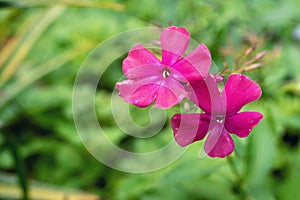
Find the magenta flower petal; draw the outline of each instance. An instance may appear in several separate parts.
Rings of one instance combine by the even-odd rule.
[[[226,102],[227,106],[226,109],[227,115],[231,115],[236,113],[246,104],[253,101],[258,99],[261,95],[262,93],[261,89],[258,84],[246,76],[241,74],[232,74],[234,75],[230,75],[225,85],[224,92],[225,97],[226,95]]]
[[[160,38],[161,42],[162,50],[162,63],[168,66],[170,66],[174,64],[183,54],[187,48],[190,40],[190,35],[188,31],[184,28],[179,28],[174,26],[170,26],[172,27],[165,28],[161,34]]]
[[[183,98],[187,96],[187,94],[184,87],[177,81],[173,79],[169,78],[162,80],[161,82],[158,90],[157,91],[155,106],[162,108],[169,108],[179,103]]]
[[[187,84],[186,88],[188,92],[188,96],[191,101],[197,105],[208,114],[215,113],[222,110],[221,98],[216,79],[211,75],[209,74],[206,78],[205,80],[199,80],[191,81],[189,86]]]
[[[169,108],[177,104],[185,97],[187,97],[187,92],[184,86],[188,85],[189,80],[203,79],[207,76],[211,61],[210,53],[206,46],[202,44],[184,58],[182,56],[187,48],[190,40],[190,33],[184,28],[180,28],[172,26],[163,30],[160,37],[162,49],[162,62],[153,54],[140,44],[136,44],[130,51],[127,57],[123,62],[123,71],[128,80],[117,84],[117,88],[120,92],[120,96],[126,101],[140,107],[144,107],[150,105],[155,100],[155,106],[162,108]],[[194,98],[197,100],[198,96]]]
[[[231,133],[235,134],[239,137],[247,137],[252,130],[252,128],[258,124],[263,117],[263,116],[261,113],[257,112],[242,112],[241,113],[237,113],[237,114],[226,118],[225,126],[227,130]]]
[[[222,158],[229,155],[233,152],[234,148],[234,143],[229,133],[225,128],[223,124],[219,124],[217,123],[211,131],[206,140],[204,148],[206,153],[211,157],[218,157]]]
[[[210,116],[205,114],[176,114],[172,117],[171,122],[171,126],[173,130],[175,139],[177,143],[181,146],[186,146],[196,141],[201,140],[205,137],[207,132],[208,132],[210,120]]]
[[[182,100],[178,98],[177,97],[169,88],[165,87],[160,87],[158,91],[157,90],[157,95],[155,105],[156,106],[160,108],[166,109],[171,107],[177,104]]]
[[[127,80],[117,83],[116,87],[119,91],[119,95],[127,102],[142,108],[150,105],[154,100],[156,96],[156,93],[159,87],[159,84],[157,84],[157,80],[155,78],[151,77],[151,78],[139,80],[140,81]]]
[[[176,63],[172,66],[170,66],[174,69],[188,80],[190,81],[195,80],[202,78],[206,78],[207,75],[211,64],[211,57],[210,53],[208,49],[204,44],[200,44],[199,46],[190,53]],[[177,78],[178,79],[181,77]]]
[[[156,67],[156,65],[160,65],[160,62],[158,58],[152,53],[148,50],[142,45],[141,44],[137,44],[133,46],[129,52],[128,57],[126,57],[123,61],[123,71],[126,76],[128,76],[127,75],[131,69],[142,66],[147,65],[154,64]]]
[[[161,78],[163,81],[163,72],[165,68],[163,65],[159,64],[146,64],[138,67],[132,68],[126,71],[128,72],[125,74],[128,79],[134,80],[145,79],[143,78],[154,77]]]

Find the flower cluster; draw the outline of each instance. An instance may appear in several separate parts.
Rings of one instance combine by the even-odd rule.
[[[191,52],[183,57],[183,55],[189,45],[190,35],[186,29],[172,26],[163,30],[160,37],[162,52],[162,59],[160,60],[152,53],[141,44],[137,44],[131,48],[127,58],[123,60],[123,71],[128,80],[118,82],[116,86],[119,91],[119,95],[127,102],[142,108],[151,105],[154,101],[154,105],[164,109],[169,108],[181,102],[184,98],[188,98],[192,102],[202,109],[204,113],[175,114],[171,120],[171,124],[176,142],[181,146],[186,146],[194,142],[201,140],[207,136],[204,148],[206,153],[212,157],[224,157],[229,155],[233,152],[234,144],[230,134],[235,134],[239,137],[247,137],[251,131],[253,127],[257,125],[264,116],[258,112],[239,112],[244,105],[260,98],[262,92],[258,84],[246,76],[241,74],[231,74],[228,78],[222,91],[218,88],[218,83],[224,79],[214,74],[208,73],[212,62],[209,50],[204,44],[200,44]]]

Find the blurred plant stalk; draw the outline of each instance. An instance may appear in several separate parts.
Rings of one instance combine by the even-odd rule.
[[[44,34],[49,27],[57,18],[63,14],[66,9],[66,7],[56,5],[45,9],[33,10],[31,15],[20,27],[13,36],[6,40],[5,44],[0,51],[0,113],[8,104],[8,103],[29,86],[56,69],[84,54],[91,50],[95,44],[91,41],[79,42],[68,50],[53,57],[39,66],[30,66],[26,71],[20,71],[27,56],[41,36]],[[19,153],[19,148],[12,137],[10,139],[10,133],[1,133],[6,140],[8,145],[7,146],[13,157],[16,171],[18,175],[20,188],[22,189],[23,197],[22,199],[28,199],[28,186],[24,161],[22,157]],[[0,129],[2,129],[10,123],[11,119],[7,121],[1,121],[1,125]]]
[[[70,49],[50,59],[41,65],[33,67],[25,73],[23,74],[16,75],[27,55],[34,46],[35,43],[50,25],[63,13],[66,7],[56,6],[55,7],[49,8],[45,11],[34,13],[24,24],[16,34],[16,35],[11,38],[1,50],[0,55],[0,70],[2,70],[0,74],[0,89],[7,83],[10,82],[9,88],[1,91],[0,109],[28,86],[41,78],[45,75],[60,67],[91,49],[93,44],[90,42],[83,42],[76,45]],[[10,81],[13,77],[14,81]]]
[[[54,7],[50,8],[46,11],[42,11],[38,13],[34,13],[32,17],[28,19],[18,32],[21,34],[17,35],[7,42],[7,43],[1,51],[0,64],[2,71],[0,75],[0,87],[12,77],[21,65],[24,60],[36,42],[53,21],[59,17],[63,12],[66,8],[59,6]]]
[[[126,9],[125,8],[122,4],[111,2],[106,2],[86,0],[42,0],[44,1],[38,0],[28,0],[24,1],[16,0],[7,0],[3,2],[5,2],[13,6],[24,7],[49,6],[53,6],[57,5],[66,6],[71,7],[69,6],[80,7],[89,7],[106,9],[110,9],[118,11],[122,11]]]
[[[276,58],[280,54],[281,50],[280,46],[275,46],[273,50],[270,52],[266,50],[260,50],[258,53],[257,50],[258,48],[263,46],[265,42],[263,38],[258,38],[258,36],[254,34],[251,34],[244,39],[248,42],[245,42],[248,44],[248,48],[238,49],[236,53],[233,49],[223,49],[222,53],[224,57],[227,55],[234,58],[235,57],[234,61],[232,65],[234,66],[231,66],[224,58],[223,64],[223,68],[219,73],[219,75],[225,76],[234,73],[243,73],[258,69],[264,67],[266,63],[272,59]],[[237,54],[238,56],[235,55]]]

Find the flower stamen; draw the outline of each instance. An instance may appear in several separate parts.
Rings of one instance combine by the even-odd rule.
[[[170,75],[170,71],[168,69],[164,69],[163,74],[162,72],[163,78],[168,78]]]
[[[216,122],[219,123],[223,123],[225,118],[225,116],[221,114],[217,114],[219,115],[216,115]]]

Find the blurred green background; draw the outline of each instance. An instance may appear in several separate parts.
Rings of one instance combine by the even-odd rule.
[[[249,1],[235,0],[180,0],[43,0],[17,0],[5,1],[1,0],[0,5],[0,180],[0,195],[0,199],[18,199],[15,194],[10,194],[4,185],[10,184],[10,177],[16,177],[16,183],[23,193],[24,200],[31,189],[43,182],[59,188],[80,190],[97,195],[103,199],[215,199],[263,199],[298,199],[300,195],[300,144],[300,21],[300,0],[253,0]],[[166,168],[153,172],[142,174],[130,174],[114,170],[102,164],[90,155],[81,142],[77,134],[72,115],[72,90],[77,71],[86,56],[98,44],[116,34],[130,29],[156,26],[165,27],[173,25],[186,27],[196,41],[207,44],[212,53],[213,60],[221,68],[227,66],[233,70],[243,63],[243,54],[250,47],[256,48],[249,57],[266,50],[268,54],[259,62],[260,68],[244,72],[260,84],[263,90],[263,96],[259,101],[249,105],[244,108],[262,112],[265,117],[246,139],[234,138],[236,146],[234,154],[228,159],[197,158],[203,142],[194,143],[181,158]],[[110,107],[112,90],[122,74],[121,65],[122,57],[111,64],[99,83],[96,98],[97,116],[102,127],[115,138],[118,145],[135,152],[150,150],[172,139],[172,132],[168,122],[160,134],[165,135],[148,140],[137,140],[124,134],[114,122]],[[145,112],[131,106],[132,116],[139,124],[147,124],[149,120]],[[168,111],[170,117],[178,108]]]

